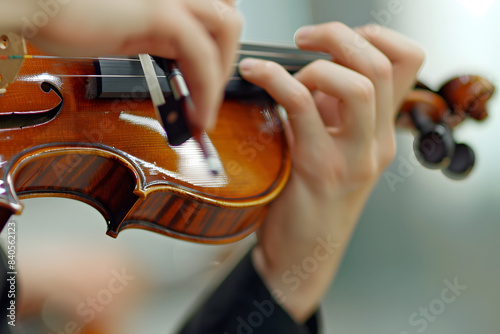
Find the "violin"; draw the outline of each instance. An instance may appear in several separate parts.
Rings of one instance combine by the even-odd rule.
[[[236,74],[228,85],[216,128],[211,133],[184,139],[174,145],[175,138],[167,134],[154,110],[139,59],[124,57],[94,58],[62,58],[43,55],[14,34],[0,34],[0,124],[0,227],[5,226],[11,214],[20,214],[23,206],[19,199],[49,196],[75,199],[93,206],[106,218],[108,236],[115,237],[124,229],[139,228],[186,240],[210,244],[234,242],[243,238],[255,230],[264,219],[269,203],[277,197],[287,182],[292,165],[283,130],[284,111],[261,89],[246,82]],[[461,76],[448,82],[436,93],[420,83],[408,96],[396,121],[398,127],[414,129],[418,134],[415,147],[420,161],[433,168],[442,169],[449,177],[458,178],[468,175],[474,163],[473,150],[466,145],[454,143],[451,130],[467,119],[483,120],[487,117],[486,104],[495,88],[486,80],[476,76]],[[329,56],[282,47],[244,45],[240,54],[277,61],[292,73],[316,59]],[[167,103],[175,103],[165,72],[158,65],[155,69]],[[214,158],[220,173],[214,174],[206,163],[199,141]],[[165,120],[174,123],[182,119],[182,112]]]

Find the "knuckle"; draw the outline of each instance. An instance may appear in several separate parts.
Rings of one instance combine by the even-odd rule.
[[[244,19],[243,15],[239,12],[237,11],[234,16],[234,26],[237,30],[238,34],[238,37],[243,28],[244,24]]]
[[[364,76],[360,76],[351,83],[350,92],[351,96],[354,98],[366,103],[370,103],[375,101],[375,89],[374,85],[371,80]]]
[[[385,28],[379,24],[373,23],[372,23],[360,27],[356,29],[354,29],[364,37],[368,39],[375,38],[376,38],[382,34]]]
[[[374,60],[373,64],[375,75],[379,80],[388,81],[392,80],[393,74],[393,67],[391,62],[386,56],[382,56],[376,60]]]
[[[392,132],[389,138],[389,139],[385,141],[383,147],[379,147],[379,166],[381,171],[385,169],[390,165],[394,158],[396,153],[396,142],[395,137],[393,133]]]
[[[366,184],[371,182],[377,178],[378,172],[377,165],[374,161],[366,164],[361,170],[358,175],[358,179],[361,184]]]
[[[214,43],[206,42],[199,46],[202,48],[202,53],[204,58],[205,58],[212,62],[214,61],[218,61],[219,56],[220,57],[218,49]]]
[[[296,77],[299,81],[304,82],[304,80],[314,80],[322,75],[325,71],[325,66],[328,66],[329,61],[323,59],[319,59],[312,62],[302,69]]]
[[[307,70],[311,71],[313,75],[317,75],[323,73],[325,68],[325,66],[329,66],[331,63],[330,61],[323,59],[319,59],[314,61],[309,65],[308,64]]]
[[[310,107],[312,103],[313,103],[311,94],[307,88],[302,85],[296,85],[296,87],[292,88],[290,96],[289,103],[287,103],[287,107],[293,106],[292,107],[300,109],[304,109]]]
[[[377,160],[374,155],[372,151],[365,159],[360,160],[360,165],[357,169],[357,172],[355,178],[359,184],[365,184],[370,182],[377,178],[378,172],[378,164]]]
[[[420,67],[423,63],[426,57],[426,55],[424,50],[421,46],[416,43],[412,41],[409,41],[407,46],[401,51],[403,60],[411,66],[412,66],[416,69],[420,68]]]
[[[369,23],[361,27],[361,31],[362,31],[369,35],[372,35],[376,33],[380,33],[381,29],[382,29],[381,25],[380,25],[376,23]]]
[[[348,26],[343,23],[336,21],[332,22],[330,22],[323,25],[323,29],[326,34],[335,36],[336,35],[350,29]]]
[[[231,33],[238,33],[242,30],[243,24],[243,17],[239,12],[234,9],[233,11],[232,9],[231,15],[228,15],[224,20],[220,21],[223,26],[224,29],[229,29],[228,31]]]
[[[321,189],[325,187],[329,188],[336,183],[339,178],[338,173],[340,168],[336,167],[339,163],[338,159],[332,154],[332,150],[326,141],[324,142],[319,142],[315,144],[314,148],[312,148],[308,145],[303,145],[302,143],[298,143],[297,148],[298,153],[297,156],[307,157],[307,161],[315,161],[321,163],[300,163],[296,165],[297,171],[308,180],[309,184]]]
[[[423,63],[425,61],[426,55],[424,49],[420,46],[415,44],[415,47],[414,47],[412,52],[410,52],[410,55],[412,55],[412,58],[417,68],[421,68],[420,67]]]
[[[264,61],[259,61],[256,65],[256,71],[260,77],[261,77],[264,82],[268,82],[276,76],[281,74],[282,69],[280,65],[272,61],[268,61],[262,60]]]

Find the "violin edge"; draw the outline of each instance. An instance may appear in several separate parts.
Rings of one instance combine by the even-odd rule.
[[[7,187],[20,204],[19,199],[46,197],[59,197],[73,199],[91,206],[103,216],[107,223],[107,234],[115,239],[122,230],[133,228],[143,229],[185,240],[208,244],[218,244],[234,242],[242,239],[258,228],[265,215],[266,207],[283,189],[291,172],[291,160],[289,156],[285,159],[278,178],[269,188],[267,192],[253,199],[222,199],[167,185],[154,184],[148,187],[138,169],[134,169],[134,164],[110,152],[105,152],[94,147],[69,147],[66,143],[65,147],[40,147],[24,152],[6,166],[6,177],[13,180]],[[92,177],[83,177],[81,170],[60,170],[61,162],[74,161],[76,155],[82,166],[89,166],[83,173]],[[9,210],[7,216],[21,211]],[[43,173],[43,178],[37,179],[37,174]],[[8,216],[3,224],[2,228],[8,220]]]

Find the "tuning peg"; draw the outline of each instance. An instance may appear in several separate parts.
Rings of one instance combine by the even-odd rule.
[[[441,169],[446,167],[449,165],[454,154],[455,144],[451,131],[445,124],[440,123],[436,124],[426,115],[420,112],[417,108],[413,108],[410,112],[410,117],[416,129],[419,133],[414,142],[414,149],[417,159],[426,167],[432,169]]]
[[[455,145],[455,150],[450,163],[448,167],[442,169],[443,174],[449,178],[455,180],[461,180],[465,178],[469,175],[473,168],[475,163],[475,155],[473,150],[466,144],[461,143]]]

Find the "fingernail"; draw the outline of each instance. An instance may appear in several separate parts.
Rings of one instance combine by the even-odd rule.
[[[304,26],[297,30],[294,37],[294,41],[300,43],[305,42],[313,32],[315,30],[315,26]]]
[[[257,59],[253,58],[246,58],[239,62],[239,69],[240,73],[245,74],[246,74],[251,71],[251,70],[253,67],[258,61]]]

